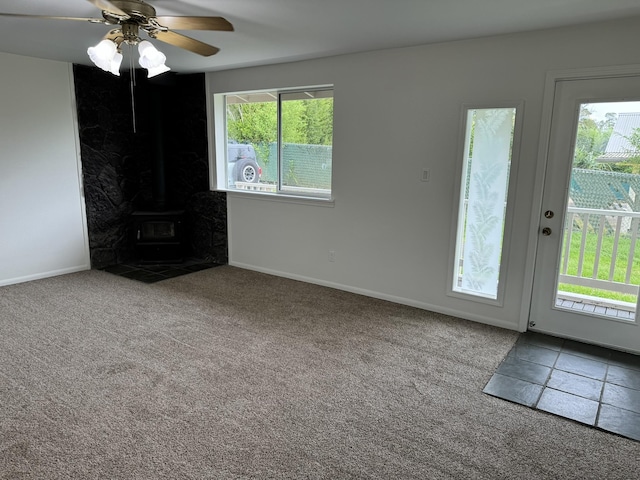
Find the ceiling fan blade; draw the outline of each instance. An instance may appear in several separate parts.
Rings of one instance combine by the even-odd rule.
[[[103,11],[106,11],[113,14],[127,18],[129,18],[129,15],[109,1],[107,0],[87,0],[99,9]]]
[[[159,24],[170,29],[179,30],[205,30],[228,31],[234,31],[234,26],[223,17],[184,16],[159,16],[155,18]]]
[[[219,52],[219,48],[207,44],[200,41],[175,32],[169,31],[164,32],[160,31],[157,31],[152,33],[152,38],[156,38],[161,41],[187,50],[206,57],[213,55]]]
[[[71,17],[57,16],[35,15],[18,14],[6,13],[0,13],[0,16],[7,17],[21,18],[42,19],[68,20],[83,21],[93,23],[98,23],[105,24],[105,19],[89,18]]]

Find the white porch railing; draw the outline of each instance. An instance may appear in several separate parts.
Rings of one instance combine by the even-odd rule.
[[[638,227],[640,223],[640,212],[633,212],[618,210],[606,210],[569,207],[567,211],[567,216],[565,226],[562,261],[559,278],[559,282],[626,294],[638,295],[638,285],[631,284],[631,280],[638,236]],[[572,256],[572,239],[576,234],[580,236],[577,271],[573,274],[569,274],[569,260]],[[585,254],[588,247],[587,238],[596,234],[596,243],[593,264],[589,261],[587,266],[585,260]],[[624,281],[616,280],[615,275],[620,256],[626,257],[626,268],[624,272]],[[603,251],[603,240],[607,237],[612,237],[611,242],[607,241],[611,246],[611,251]],[[624,245],[628,251],[621,251]],[[620,242],[622,238],[626,238],[624,242]]]

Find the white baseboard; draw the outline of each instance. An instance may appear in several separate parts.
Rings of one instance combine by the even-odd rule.
[[[10,285],[32,281],[56,276],[88,270],[91,268],[89,264],[86,264],[53,271],[43,272],[38,273],[30,275],[8,279],[0,279],[0,287]]]
[[[290,279],[332,288],[348,292],[417,308],[472,321],[511,330],[518,331],[518,325],[493,318],[480,315],[471,314],[453,309],[427,303],[421,302],[406,298],[369,290],[347,285],[280,271],[255,266],[238,262],[230,261],[228,265],[240,268]]]

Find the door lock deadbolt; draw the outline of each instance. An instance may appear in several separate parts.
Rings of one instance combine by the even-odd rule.
[[[542,234],[545,236],[550,236],[552,232],[551,228],[547,227],[546,227],[542,229]]]
[[[546,210],[548,211],[545,211],[544,216],[545,218],[550,219],[554,217],[554,212],[550,210]]]

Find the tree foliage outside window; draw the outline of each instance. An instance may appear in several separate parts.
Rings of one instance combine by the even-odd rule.
[[[287,107],[282,111],[283,142],[316,145],[332,145],[333,133],[333,98],[313,100],[299,100],[287,101]],[[227,105],[227,126],[228,138],[232,139],[239,143],[256,144],[269,144],[277,141],[277,101],[256,103],[234,104]]]
[[[276,141],[277,135],[277,103],[275,102],[265,102],[230,104],[227,105],[227,132],[228,138],[240,143],[257,145],[262,144],[268,144]]]
[[[613,169],[613,165],[597,161],[604,152],[613,130],[617,115],[609,112],[604,120],[597,120],[592,117],[592,112],[587,106],[583,105],[580,112],[576,141],[573,166],[576,168],[591,169],[605,169],[609,170]]]
[[[630,144],[632,148],[630,152],[632,155],[627,162],[626,162],[620,166],[625,168],[627,173],[640,174],[640,128],[636,128],[630,135],[626,137]]]
[[[626,152],[619,152],[629,154],[625,160],[602,162],[601,158],[606,151],[608,143],[615,129],[619,114],[614,111],[606,113],[603,118],[598,118],[593,114],[597,104],[581,104],[574,154],[573,167],[592,170],[605,170],[623,173],[640,174],[640,128],[636,128],[628,135],[622,136],[628,141],[629,147]],[[612,110],[616,110],[616,103],[604,103]]]

